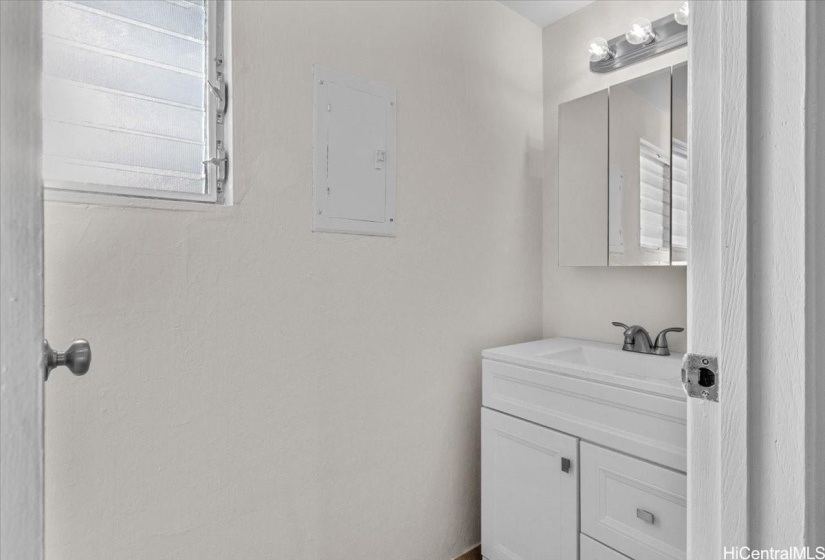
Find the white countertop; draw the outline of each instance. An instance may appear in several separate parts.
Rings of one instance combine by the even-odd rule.
[[[612,344],[568,338],[551,338],[542,340],[484,350],[482,356],[487,359],[583,379],[612,386],[684,400],[685,396],[681,382],[681,365],[684,354],[672,353],[669,357],[623,351],[620,344]]]

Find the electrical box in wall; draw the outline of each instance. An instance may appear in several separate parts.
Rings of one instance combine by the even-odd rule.
[[[389,236],[395,236],[396,181],[395,160],[396,112],[396,90],[324,67],[314,66],[313,231]]]

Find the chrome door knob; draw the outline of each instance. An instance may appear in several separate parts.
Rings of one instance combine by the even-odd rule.
[[[78,376],[83,375],[88,372],[92,358],[91,349],[89,342],[82,339],[74,340],[65,352],[59,352],[52,349],[48,341],[44,339],[44,377],[47,381],[51,371],[55,368],[61,366],[65,366],[74,374]]]

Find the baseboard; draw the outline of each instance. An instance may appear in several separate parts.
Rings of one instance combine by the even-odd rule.
[[[453,560],[482,560],[481,551],[481,546],[480,544],[473,547],[459,556]]]

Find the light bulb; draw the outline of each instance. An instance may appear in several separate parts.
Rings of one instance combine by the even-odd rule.
[[[640,18],[633,21],[625,35],[626,40],[631,44],[636,45],[648,44],[654,40],[655,38],[650,20],[644,18]]]
[[[590,41],[588,50],[589,54],[590,62],[598,62],[606,60],[612,57],[614,53],[610,48],[607,41],[601,37],[596,37]]]
[[[688,26],[689,16],[689,4],[686,0],[674,14],[674,18],[676,22],[684,26]]]

